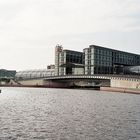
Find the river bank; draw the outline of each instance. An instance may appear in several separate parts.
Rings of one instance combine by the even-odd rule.
[[[86,90],[84,89],[89,90],[87,89],[92,90],[96,90],[105,91],[112,92],[127,93],[136,94],[140,94],[140,89],[135,89],[127,88],[123,88],[119,87],[121,88],[117,87],[98,87],[100,86],[94,87],[79,87],[75,86],[77,87],[72,87],[68,88],[64,87],[62,88],[69,89],[81,89]],[[0,87],[22,87],[37,88],[59,88],[57,87],[53,87],[38,85],[33,85],[35,86],[31,85],[0,85]]]
[[[140,94],[140,89],[134,89],[126,88],[122,88],[116,87],[118,88],[114,87],[100,87],[100,90],[103,91],[115,92],[126,93],[136,94]]]

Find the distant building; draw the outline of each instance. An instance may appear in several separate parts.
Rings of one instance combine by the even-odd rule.
[[[16,70],[12,70],[0,69],[0,78],[14,78],[16,74]]]
[[[48,71],[49,69],[53,69],[54,70],[55,69],[55,65],[48,65],[47,67]]]
[[[77,74],[75,73],[80,74],[84,74],[83,67],[84,69],[83,53],[84,52],[80,52],[71,50],[63,50],[63,47],[58,45],[57,45],[55,49],[55,75],[68,75]]]
[[[132,66],[136,66],[140,65],[140,55],[113,49],[103,47],[95,45],[91,45],[87,48],[83,49],[83,52],[81,52],[70,50],[63,50],[63,47],[58,45],[57,45],[55,49],[55,75],[74,75],[83,74],[87,75],[100,74],[128,74],[128,70],[129,72],[131,71],[126,69]]]

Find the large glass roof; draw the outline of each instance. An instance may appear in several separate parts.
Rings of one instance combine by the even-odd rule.
[[[28,70],[20,71],[16,73],[16,78],[28,79],[35,78],[39,78],[43,77],[54,76],[54,69],[34,69],[32,70]]]

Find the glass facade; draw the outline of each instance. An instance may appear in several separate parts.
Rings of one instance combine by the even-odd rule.
[[[133,66],[140,65],[140,55],[130,53],[116,50],[111,49],[102,47],[100,46],[92,45],[88,47],[90,48],[85,48],[83,52],[84,52],[85,62],[85,74],[124,74],[124,68],[127,66]]]
[[[136,75],[140,75],[140,66],[126,66],[124,69],[124,73],[127,74]]]
[[[95,45],[91,45],[87,48],[83,49],[83,52],[79,52],[70,50],[63,50],[63,49],[60,45],[60,49],[59,52],[57,51],[55,59],[56,60],[55,67],[56,68],[58,72],[57,75],[72,75],[75,67],[82,67],[85,75],[102,74],[125,74],[125,68],[128,66],[135,66],[140,65],[140,55],[135,54],[121,51],[107,48]],[[58,45],[57,48],[58,50]]]
[[[10,70],[0,69],[0,78],[14,78],[16,73],[16,71],[14,70]]]
[[[18,79],[28,79],[45,77],[50,76],[54,76],[55,74],[55,70],[53,69],[41,69],[37,70],[29,70],[21,71],[17,72],[15,76],[17,80]]]
[[[55,67],[58,67],[58,71],[57,75],[70,75],[74,74],[74,70],[75,72],[74,68],[80,67],[84,67],[83,62],[83,52],[74,51],[70,50],[63,50],[63,47],[62,50],[58,52],[56,56],[55,57],[56,62],[57,62],[59,63],[55,63]]]

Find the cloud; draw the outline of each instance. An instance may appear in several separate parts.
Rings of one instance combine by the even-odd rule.
[[[43,50],[44,47],[46,50],[46,63],[50,62],[47,62],[48,48],[53,50],[55,45],[60,42],[68,47],[76,46],[77,50],[82,50],[81,48],[89,44],[94,41],[100,44],[104,44],[107,46],[112,46],[116,44],[111,41],[105,43],[105,33],[112,40],[116,42],[114,38],[112,38],[110,34],[126,33],[130,35],[133,33],[132,39],[132,44],[135,44],[136,47],[139,48],[139,41],[133,39],[139,33],[140,29],[140,0],[78,0],[16,0],[5,0],[0,2],[0,52],[3,47],[14,50],[18,48],[22,48],[26,53],[28,47],[31,52],[31,48],[39,51],[39,47]],[[119,43],[117,44],[121,46],[122,41],[116,39]],[[36,54],[31,57],[36,57]],[[101,38],[98,37],[100,33]],[[115,36],[119,38],[119,35]],[[1,53],[0,57],[2,57]]]
[[[11,8],[9,8],[9,3],[7,7],[10,11],[3,16],[8,18],[10,21],[7,22],[7,24],[2,26],[4,28],[10,28],[14,29],[18,31],[28,30],[29,33],[36,31],[36,34],[40,34],[40,32],[44,32],[48,36],[56,34],[75,33],[82,33],[103,31],[112,30],[125,30],[131,26],[139,26],[139,24],[136,25],[138,19],[140,19],[138,15],[140,15],[139,6],[139,2],[136,0],[123,0],[125,1],[117,0],[105,0],[107,1],[101,0],[73,0],[69,1],[59,0],[44,0],[38,1],[40,0],[30,1],[32,0],[24,2],[24,1],[19,2],[15,0],[15,3],[11,5]],[[137,13],[134,20],[133,15]],[[12,16],[10,16],[13,15],[13,19]]]

